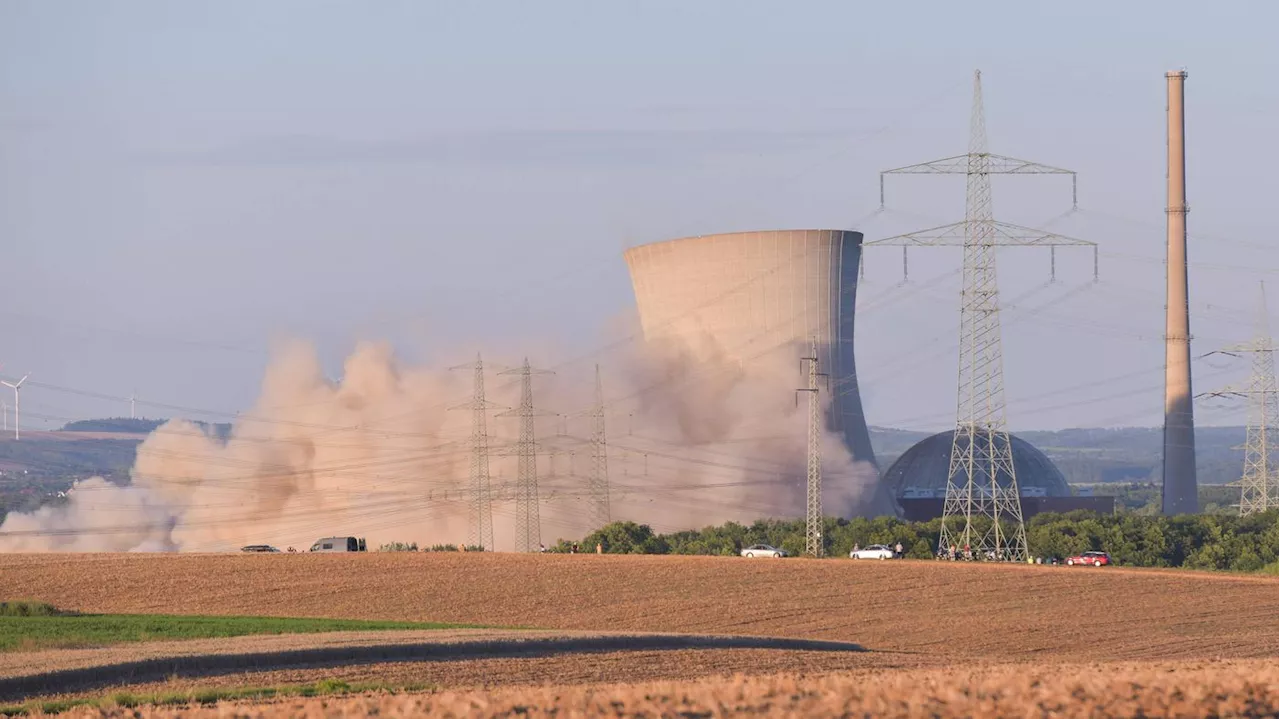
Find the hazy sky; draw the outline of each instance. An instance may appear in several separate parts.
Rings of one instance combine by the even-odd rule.
[[[1012,429],[1159,423],[1162,409],[1165,71],[1186,66],[1194,355],[1250,337],[1264,279],[1275,311],[1277,254],[1277,9],[1275,3],[1132,2],[1117,3],[415,2],[0,2],[0,243],[4,265],[0,312],[0,375],[31,373],[34,384],[22,397],[34,428],[53,428],[66,418],[128,413],[128,404],[92,398],[91,392],[233,413],[253,401],[271,339],[289,335],[315,340],[335,373],[354,339],[385,337],[413,361],[461,363],[479,347],[532,354],[543,365],[596,346],[634,301],[620,250],[627,245],[692,234],[752,229],[856,227],[874,238],[963,218],[964,178],[890,178],[888,211],[876,215],[879,170],[966,152],[972,69],[983,69],[991,150],[1079,171],[1081,210],[1070,215],[1069,183],[1060,178],[996,179],[996,217],[1099,242],[1102,280],[1094,286],[1088,252],[1059,250],[1057,283],[1048,287],[1048,250],[1012,249],[1002,255],[1007,387]],[[858,319],[858,363],[871,424],[943,429],[954,421],[960,253],[954,250],[913,250],[910,283],[901,287],[898,249],[871,249]],[[1196,362],[1196,392],[1245,378],[1244,363],[1213,359]],[[1241,423],[1241,411],[1211,405],[1200,408],[1200,423]]]

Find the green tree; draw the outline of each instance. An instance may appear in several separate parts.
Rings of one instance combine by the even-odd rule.
[[[581,551],[593,553],[597,544],[601,545],[603,552],[613,554],[664,554],[669,552],[669,545],[665,539],[655,535],[649,526],[628,521],[611,523],[590,534],[583,540]]]

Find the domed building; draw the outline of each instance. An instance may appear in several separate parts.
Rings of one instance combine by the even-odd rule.
[[[918,442],[901,455],[885,473],[884,480],[897,500],[931,499],[942,500],[945,496],[954,430],[936,434]],[[1070,497],[1072,492],[1064,476],[1046,455],[1029,443],[1010,434],[1013,451],[1014,465],[1020,495],[1024,497]],[[1011,483],[1007,474],[1002,473],[998,480],[1003,487]]]

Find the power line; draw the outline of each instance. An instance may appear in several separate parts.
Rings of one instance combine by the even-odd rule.
[[[498,417],[513,416],[520,418],[519,438],[516,447],[518,462],[518,474],[516,494],[515,552],[536,552],[541,546],[541,537],[534,420],[537,415],[533,406],[532,387],[532,377],[536,374],[553,374],[549,371],[532,369],[526,356],[521,368],[504,372],[499,374],[518,374],[521,378],[521,403],[517,409],[499,414]]]
[[[1248,399],[1250,406],[1244,449],[1244,464],[1241,479],[1234,483],[1242,491],[1238,507],[1242,516],[1265,511],[1280,506],[1277,482],[1277,412],[1280,407],[1277,397],[1276,363],[1277,345],[1271,333],[1271,324],[1266,299],[1265,283],[1261,283],[1262,293],[1257,334],[1252,342],[1225,349],[1222,354],[1251,356],[1252,372],[1247,386],[1243,388],[1227,388],[1206,394],[1213,397],[1234,397]]]
[[[468,409],[472,410],[471,461],[470,475],[471,485],[471,501],[468,528],[468,540],[472,546],[479,546],[488,551],[495,550],[490,490],[489,453],[486,413],[495,406],[485,399],[484,368],[481,354],[477,353],[475,363],[469,367],[473,374],[473,393],[471,401],[451,409]],[[466,369],[465,364],[450,369]]]
[[[1021,561],[1027,556],[1027,543],[1011,445],[1006,425],[1000,319],[995,257],[998,246],[1075,246],[1094,248],[1094,277],[1097,277],[1097,244],[1041,230],[995,221],[992,209],[991,174],[1055,174],[1071,176],[1073,203],[1076,207],[1076,174],[1072,171],[988,152],[980,72],[975,70],[968,153],[881,172],[881,204],[884,205],[884,177],[889,174],[963,174],[966,178],[966,216],[963,221],[875,241],[867,244],[903,246],[905,280],[907,246],[963,246],[964,253],[957,421],[952,443],[938,549],[959,545],[979,556]],[[979,536],[975,533],[975,516],[990,519],[990,527]],[[1002,518],[1012,523],[1012,536],[1006,536]],[[1056,279],[1052,254],[1050,281]],[[958,520],[962,526],[957,530],[951,525]]]
[[[603,527],[611,522],[608,465],[605,407],[599,365],[595,366],[595,389],[593,410],[592,453],[592,469],[589,481],[589,486],[592,503],[592,524],[597,527]]]
[[[826,375],[818,372],[817,341],[815,337],[811,342],[809,355],[801,357],[801,364],[805,367],[808,381],[806,387],[796,391],[808,393],[807,471],[806,494],[806,553],[814,558],[823,556],[822,516],[822,472],[820,450],[820,443],[822,430],[817,378]]]

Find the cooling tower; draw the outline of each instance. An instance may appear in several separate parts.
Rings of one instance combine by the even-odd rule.
[[[834,399],[828,419],[829,427],[841,433],[854,458],[875,464],[856,377],[854,345],[854,312],[862,233],[842,230],[780,230],[696,236],[638,246],[625,251],[645,340],[676,339],[707,360],[713,355],[746,365],[778,347],[790,347],[798,359],[813,337],[818,340],[820,372],[829,372]],[[883,483],[878,483],[870,513],[894,515],[898,511]]]

